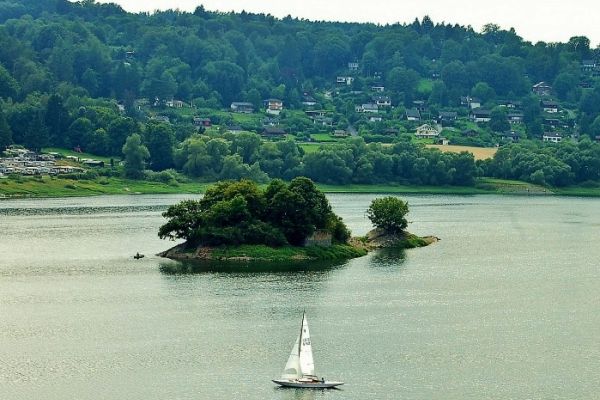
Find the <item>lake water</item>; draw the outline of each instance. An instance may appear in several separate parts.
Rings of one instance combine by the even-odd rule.
[[[600,199],[547,197],[505,197],[487,196],[404,196],[410,203],[411,232],[440,236],[440,242],[424,249],[376,253],[338,265],[291,271],[283,269],[226,272],[219,268],[195,274],[171,275],[160,272],[165,260],[152,255],[173,245],[157,238],[156,231],[164,221],[160,214],[169,205],[190,196],[119,196],[90,198],[0,201],[0,399],[129,399],[303,399],[598,399],[600,388]],[[347,382],[341,390],[309,391],[276,388],[269,380],[280,375],[297,334],[303,309],[308,313],[318,375]],[[358,236],[371,229],[363,214],[374,195],[329,195],[334,208]],[[138,251],[147,257],[137,262],[130,257]]]

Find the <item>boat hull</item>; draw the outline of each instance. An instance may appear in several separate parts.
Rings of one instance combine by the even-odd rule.
[[[275,383],[284,387],[301,388],[314,388],[316,389],[331,388],[345,384],[343,382],[327,381],[320,381],[304,382],[292,380],[271,380]]]

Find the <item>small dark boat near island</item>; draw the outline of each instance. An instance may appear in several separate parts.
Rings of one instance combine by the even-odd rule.
[[[141,253],[137,252],[136,255],[133,256],[134,259],[140,259],[145,257],[145,255],[143,254],[139,254]]]

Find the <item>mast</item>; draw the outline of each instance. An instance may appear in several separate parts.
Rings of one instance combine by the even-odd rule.
[[[305,310],[303,310],[303,315],[301,323],[299,339],[298,346],[298,355],[300,358],[302,340],[302,336],[304,324],[305,316]]]

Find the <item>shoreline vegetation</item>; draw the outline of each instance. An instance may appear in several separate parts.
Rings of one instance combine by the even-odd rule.
[[[90,180],[78,179],[66,179],[46,176],[42,177],[31,177],[23,176],[18,178],[8,177],[0,180],[0,198],[36,198],[79,197],[103,195],[144,194],[203,194],[212,183],[200,182],[190,182],[173,184],[151,181],[125,179],[116,177],[104,177]],[[552,188],[536,185],[521,181],[489,178],[479,178],[474,186],[433,186],[386,184],[360,184],[338,185],[316,184],[319,189],[326,193],[359,193],[420,194],[468,195],[485,194],[533,195],[547,195],[600,197],[600,187],[593,187],[575,186],[560,188]]]
[[[363,237],[352,238],[351,233],[341,218],[334,213],[325,195],[307,177],[294,178],[289,184],[275,179],[265,189],[250,180],[223,181],[211,186],[201,200],[186,200],[171,206],[162,214],[168,221],[159,228],[158,235],[161,239],[180,240],[186,241],[156,255],[178,261],[270,262],[339,261],[365,256],[370,250],[381,248],[412,248],[426,246],[437,241],[435,237],[419,237],[406,231],[407,224],[408,203],[392,196],[374,199],[366,213],[376,228]]]

